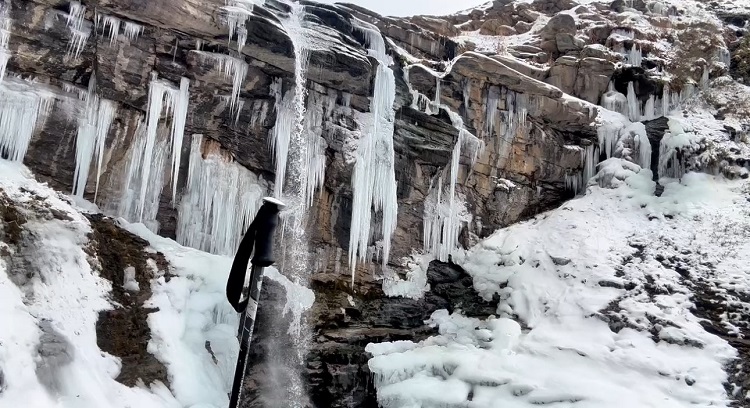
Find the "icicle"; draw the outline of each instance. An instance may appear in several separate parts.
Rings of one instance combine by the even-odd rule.
[[[634,134],[634,140],[635,148],[638,153],[637,163],[644,169],[650,169],[652,152],[651,145],[645,127],[641,122],[633,125],[630,129]]]
[[[294,103],[295,90],[289,90],[285,95],[283,92],[283,84],[280,78],[276,78],[271,85],[271,95],[275,97],[276,121],[273,129],[271,133],[271,149],[275,156],[276,171],[275,172],[274,196],[278,198],[282,197],[283,188],[285,180],[291,135],[293,131],[296,114]]]
[[[634,44],[628,53],[628,63],[633,66],[642,66],[642,52],[640,46],[636,44]]]
[[[142,34],[144,30],[143,26],[133,22],[125,21],[124,26],[123,34],[128,40],[132,42],[136,40]]]
[[[609,110],[620,113],[628,117],[629,112],[628,99],[624,94],[620,93],[613,89],[603,94],[601,102],[601,106]]]
[[[620,137],[623,126],[621,123],[614,123],[607,121],[599,123],[597,129],[600,151],[604,152],[606,158],[611,158],[615,150]]]
[[[226,5],[221,8],[226,15],[227,24],[229,32],[228,40],[230,44],[236,33],[237,39],[237,50],[241,53],[247,39],[247,30],[245,26],[248,19],[252,12],[255,5],[263,5],[265,0],[228,0]]]
[[[98,26],[100,17],[103,19],[103,24],[102,33],[106,34],[108,27],[109,29],[109,33],[108,35],[110,39],[110,45],[114,44],[119,34],[121,20],[113,16],[105,15],[102,18],[98,13],[96,17]]]
[[[393,139],[395,116],[394,105],[396,93],[395,76],[390,67],[393,62],[386,52],[385,43],[381,34],[375,26],[358,20],[354,20],[354,27],[363,33],[369,45],[369,54],[377,59],[379,63],[376,72],[374,94],[371,100],[369,122],[362,127],[363,133],[357,152],[357,158],[352,181],[354,190],[352,220],[350,232],[349,257],[353,280],[357,260],[364,261],[369,244],[372,211],[382,211],[382,233],[383,249],[382,266],[388,263],[390,254],[391,238],[396,228],[398,207],[396,191],[395,162]]]
[[[0,81],[1,83],[5,75],[7,64],[11,56],[11,53],[9,49],[9,44],[12,20],[7,15],[7,10],[0,5]]]
[[[316,92],[312,92],[308,97],[304,131],[307,136],[307,145],[304,175],[305,181],[305,198],[308,206],[312,206],[314,198],[315,191],[322,186],[325,176],[326,158],[325,151],[327,148],[327,143],[322,137],[324,122],[331,117],[336,101],[336,97],[335,93],[322,95]]]
[[[727,67],[727,68],[731,66],[731,54],[729,50],[726,48],[722,47],[717,50],[717,57],[719,62]]]
[[[584,151],[582,156],[583,164],[582,184],[583,186],[587,185],[588,181],[596,175],[596,168],[598,164],[600,154],[597,146],[592,144],[586,147]]]
[[[628,115],[631,121],[639,121],[642,115],[639,101],[635,92],[633,82],[628,82],[628,92],[627,96],[628,108]]]
[[[640,120],[652,120],[656,118],[656,114],[655,107],[656,100],[654,95],[651,95],[647,101],[645,107],[643,116]]]
[[[172,156],[172,202],[175,206],[177,197],[177,185],[181,163],[181,155],[188,108],[189,104],[189,80],[183,76],[181,80],[179,92],[174,98],[174,109],[171,134]]]
[[[216,68],[218,71],[223,73],[226,78],[231,78],[233,86],[230,108],[233,112],[238,107],[237,103],[242,86],[247,74],[248,68],[248,64],[241,58],[220,54],[200,51],[196,51],[197,55],[205,61],[209,61],[218,65]]]
[[[498,114],[497,110],[499,105],[500,95],[501,91],[499,87],[491,86],[488,91],[486,106],[486,116],[485,120],[486,126],[486,131],[488,136],[492,136],[494,132],[496,118]]]
[[[86,7],[77,1],[72,1],[69,5],[69,12],[67,18],[67,25],[69,29],[71,37],[69,41],[67,55],[78,58],[86,43],[90,34],[91,28],[84,19]]]
[[[50,111],[54,101],[54,94],[26,82],[10,78],[6,78],[0,85],[0,157],[13,161],[23,161],[35,129],[42,127],[46,118]]]
[[[124,175],[123,186],[119,202],[115,204],[117,215],[135,223],[142,223],[155,233],[159,232],[159,225],[157,218],[160,198],[164,184],[164,178],[169,150],[168,138],[155,136],[149,141],[148,128],[143,121],[139,121],[135,131],[133,144],[128,154],[128,161],[127,170]]]
[[[218,143],[205,139],[200,135],[193,135],[190,154],[189,170],[186,188],[179,207],[177,231],[177,241],[183,245],[220,255],[234,255],[243,234],[254,217],[266,192],[266,188],[255,174],[234,161],[229,153],[221,149]]]
[[[98,194],[105,143],[112,122],[116,114],[116,104],[112,101],[101,99],[96,95],[96,88],[95,73],[91,75],[88,91],[82,99],[85,103],[83,114],[79,119],[76,143],[76,164],[74,173],[73,194],[79,197],[83,197],[89,174],[92,161],[96,156],[97,162],[95,201]]]
[[[666,117],[667,116],[668,116],[671,110],[670,103],[670,87],[668,83],[666,83],[663,88],[662,103],[662,115]]]
[[[565,178],[565,185],[568,190],[573,191],[575,195],[578,195],[579,191],[581,191],[581,187],[583,186],[582,176],[580,172],[575,172],[574,174],[566,173]]]
[[[162,112],[166,110],[172,121],[171,136],[172,157],[173,204],[176,197],[177,178],[180,162],[180,153],[183,137],[189,96],[188,91],[189,80],[182,78],[179,90],[167,82],[159,80],[157,74],[153,72],[149,90],[147,126],[145,137],[145,148],[143,156],[143,174],[142,181],[149,180],[154,146],[157,136],[158,127]],[[140,185],[140,202],[144,203],[148,186]],[[143,207],[138,215],[139,221],[143,216]]]

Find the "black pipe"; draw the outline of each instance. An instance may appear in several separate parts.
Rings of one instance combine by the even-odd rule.
[[[284,206],[283,202],[270,198],[265,198],[262,205],[240,244],[233,262],[226,288],[227,298],[237,312],[241,314],[238,332],[238,339],[240,343],[240,349],[236,367],[229,408],[238,408],[243,387],[247,361],[263,278],[264,268],[273,265],[274,261],[273,252],[273,238],[275,229],[278,224],[279,212]],[[247,269],[250,262],[252,263],[250,282],[246,299],[242,300]]]

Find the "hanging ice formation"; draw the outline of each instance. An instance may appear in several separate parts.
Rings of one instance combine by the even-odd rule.
[[[0,4],[0,81],[1,83],[5,75],[7,64],[11,55],[9,48],[9,44],[12,20],[8,17],[6,7]]]
[[[68,44],[68,56],[78,58],[89,37],[91,30],[91,24],[84,20],[86,9],[87,8],[77,1],[72,1],[69,5],[69,11],[66,23],[69,29],[71,37]]]
[[[143,31],[143,26],[129,21],[125,21],[113,16],[96,13],[96,28],[102,25],[102,35],[107,35],[110,40],[110,45],[114,44],[119,35],[121,25],[123,25],[123,35],[130,41],[134,41]]]
[[[447,195],[448,199],[447,203],[443,201],[443,176],[439,177],[437,185],[432,187],[424,211],[424,251],[442,262],[446,262],[459,248],[458,238],[462,228],[470,223],[472,218],[470,213],[466,210],[465,201],[457,195],[456,190],[460,168],[460,159],[464,148],[468,149],[471,159],[470,169],[474,166],[483,148],[485,143],[466,130],[462,118],[455,112],[448,110],[449,116],[453,125],[459,132],[459,136],[452,152]]]
[[[295,123],[296,114],[294,101],[296,89],[291,89],[284,94],[283,89],[283,81],[279,78],[275,78],[271,85],[271,95],[275,97],[276,121],[274,127],[271,132],[270,144],[275,156],[275,173],[274,196],[278,198],[282,197],[284,183],[285,181],[290,142]]]
[[[110,126],[116,114],[116,104],[111,101],[99,98],[96,94],[96,85],[95,74],[92,73],[87,93],[77,95],[84,103],[83,111],[78,120],[78,128],[76,144],[76,163],[74,175],[73,194],[79,197],[83,197],[89,174],[92,161],[95,157],[97,162],[95,196],[95,200],[98,194],[105,143]]]
[[[720,63],[725,65],[726,67],[730,67],[731,65],[731,55],[730,51],[726,48],[722,47],[717,50],[717,58]]]
[[[335,91],[329,91],[325,93],[317,92],[309,93],[304,124],[304,132],[307,136],[307,144],[305,164],[305,199],[308,207],[313,205],[315,191],[322,186],[325,176],[326,156],[325,152],[328,146],[325,140],[322,136],[324,124],[327,119],[332,117],[336,101],[336,95]]]
[[[620,113],[626,116],[630,115],[629,114],[629,101],[627,97],[623,94],[615,90],[614,84],[610,82],[609,88],[607,92],[602,96],[601,101],[601,106],[609,110]]]
[[[245,26],[248,19],[251,14],[255,5],[263,5],[265,0],[228,0],[227,5],[220,8],[226,15],[226,20],[229,31],[228,40],[230,44],[236,34],[237,47],[237,51],[241,53],[247,39],[247,30]]]
[[[668,124],[668,129],[665,133],[660,143],[658,170],[658,177],[681,178],[686,172],[685,156],[682,151],[691,147],[699,137],[690,125],[674,118],[670,118]]]
[[[193,51],[204,61],[208,61],[215,64],[218,71],[223,73],[225,77],[232,80],[232,94],[230,106],[231,111],[238,113],[241,108],[238,103],[240,92],[248,71],[248,64],[242,56],[236,57],[216,53],[212,53],[200,51]]]
[[[629,51],[627,55],[627,60],[628,64],[634,66],[638,66],[638,67],[642,65],[642,52],[641,48],[638,44],[634,44]]]
[[[387,53],[382,35],[376,27],[368,23],[354,19],[353,26],[363,33],[369,45],[369,55],[378,60],[374,91],[370,106],[369,123],[362,123],[362,135],[357,152],[357,158],[352,179],[353,187],[353,205],[349,247],[349,263],[351,267],[353,280],[357,261],[365,261],[370,240],[370,230],[373,211],[382,213],[382,266],[387,265],[390,256],[391,238],[397,226],[398,205],[396,192],[395,161],[393,138],[395,116],[394,105],[396,93],[395,77],[391,67],[393,61]]]
[[[114,211],[117,215],[130,221],[142,223],[152,231],[158,234],[159,226],[157,219],[160,197],[163,189],[167,163],[167,159],[169,155],[169,142],[167,137],[159,137],[154,140],[148,140],[147,126],[144,121],[139,120],[134,133],[134,140],[128,155],[128,163],[125,172],[120,200],[115,205]],[[147,168],[144,159],[148,152],[149,159]]]
[[[229,153],[222,150],[218,143],[204,138],[202,135],[193,135],[190,154],[189,170],[186,188],[180,204],[177,231],[177,239],[180,244],[220,255],[233,255],[247,227],[254,217],[266,192],[266,188],[256,175],[235,161]]]
[[[42,86],[13,78],[6,78],[0,85],[0,157],[13,161],[22,161],[26,153],[35,129],[42,127],[53,105],[55,97],[51,91],[45,90]]]
[[[629,82],[628,85],[627,101],[628,105],[628,115],[631,121],[639,121],[642,115],[640,103],[635,92],[633,82]]]
[[[174,204],[176,197],[176,190],[181,158],[181,153],[189,99],[189,79],[182,77],[179,90],[168,82],[158,79],[158,74],[153,72],[150,84],[145,132],[142,137],[143,141],[137,141],[132,156],[135,161],[131,167],[126,185],[137,187],[137,195],[131,195],[131,191],[126,191],[127,199],[134,201],[123,206],[135,211],[125,211],[129,216],[129,222],[146,222],[155,218],[159,195],[163,186],[163,180],[159,178],[164,169],[158,163],[169,151],[171,146],[171,165],[172,199]],[[170,138],[158,143],[159,122],[164,111],[171,120]],[[152,180],[152,167],[154,175]],[[155,189],[159,191],[152,194]]]
[[[633,136],[634,147],[638,155],[633,157],[633,160],[637,160],[637,164],[644,169],[650,169],[651,165],[652,148],[646,131],[645,125],[641,123],[633,123],[626,131],[630,132]]]

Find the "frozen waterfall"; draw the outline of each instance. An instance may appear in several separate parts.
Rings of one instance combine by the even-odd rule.
[[[371,102],[367,123],[363,123],[362,136],[357,152],[357,159],[353,175],[353,201],[352,220],[350,232],[349,257],[353,280],[357,262],[366,260],[368,247],[370,243],[370,233],[373,211],[382,213],[382,266],[387,265],[390,256],[391,238],[396,228],[397,222],[398,205],[396,192],[395,161],[393,138],[395,116],[394,105],[396,92],[395,77],[391,67],[393,61],[386,52],[385,43],[379,30],[371,24],[358,20],[354,20],[355,28],[364,33],[369,45],[369,54],[378,60],[374,92]]]

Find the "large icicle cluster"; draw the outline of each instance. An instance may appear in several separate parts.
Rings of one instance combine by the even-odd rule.
[[[199,51],[194,51],[203,61],[207,61],[216,64],[216,68],[219,72],[223,73],[225,77],[232,80],[232,93],[230,105],[231,110],[238,113],[241,108],[238,103],[239,97],[243,83],[247,75],[248,69],[248,63],[241,56],[237,57],[222,54]]]
[[[313,205],[315,191],[322,186],[325,178],[326,155],[327,143],[322,136],[325,121],[332,116],[335,107],[336,99],[336,95],[335,91],[330,91],[324,94],[317,92],[309,93],[304,124],[304,132],[307,136],[307,144],[305,166],[305,199],[308,207]]]
[[[247,227],[254,218],[266,189],[255,174],[234,161],[231,155],[221,149],[219,143],[204,139],[201,135],[193,135],[190,156],[189,171],[186,189],[179,207],[179,220],[177,230],[177,239],[180,244],[221,255],[233,255]]]
[[[122,188],[119,202],[114,203],[114,211],[117,215],[135,223],[142,223],[151,231],[156,233],[160,230],[157,220],[160,199],[164,184],[167,162],[169,155],[169,140],[165,137],[155,138],[148,147],[147,127],[144,121],[139,121],[134,133],[134,141],[128,154],[127,165],[123,180]],[[148,152],[149,158],[147,169],[144,159]]]
[[[130,221],[144,223],[154,232],[158,231],[156,220],[160,195],[164,185],[165,160],[171,155],[171,165],[172,201],[175,202],[183,139],[189,101],[189,79],[182,77],[179,90],[169,82],[159,79],[155,71],[150,82],[146,122],[139,123],[135,142],[130,152],[130,162],[120,203],[118,207],[118,213]],[[164,112],[171,121],[168,138],[166,123],[159,124]]]
[[[96,75],[92,73],[87,93],[78,93],[78,97],[82,99],[85,104],[82,114],[78,117],[78,128],[76,144],[76,163],[74,175],[73,194],[79,197],[83,197],[92,161],[96,156],[97,165],[95,197],[97,196],[100,182],[102,163],[106,138],[111,124],[116,114],[117,106],[115,102],[100,98],[96,94]]]
[[[391,238],[396,228],[398,208],[395,173],[395,156],[393,144],[395,113],[393,106],[395,101],[396,90],[394,73],[390,67],[394,63],[387,53],[382,35],[374,25],[358,20],[354,20],[354,27],[365,34],[369,47],[369,54],[378,60],[374,91],[367,122],[362,124],[362,132],[353,175],[353,207],[349,249],[349,263],[351,267],[353,280],[357,261],[365,261],[370,240],[370,230],[373,212],[382,212],[382,263],[384,267],[388,262],[390,254]]]
[[[91,24],[84,19],[87,8],[77,1],[73,1],[69,3],[69,11],[66,23],[69,29],[71,37],[68,44],[68,56],[78,58],[87,41],[91,31]]]
[[[39,85],[13,78],[6,78],[0,85],[0,157],[15,161],[23,160],[34,132],[38,127],[42,127],[53,105],[55,98],[55,94]]]

